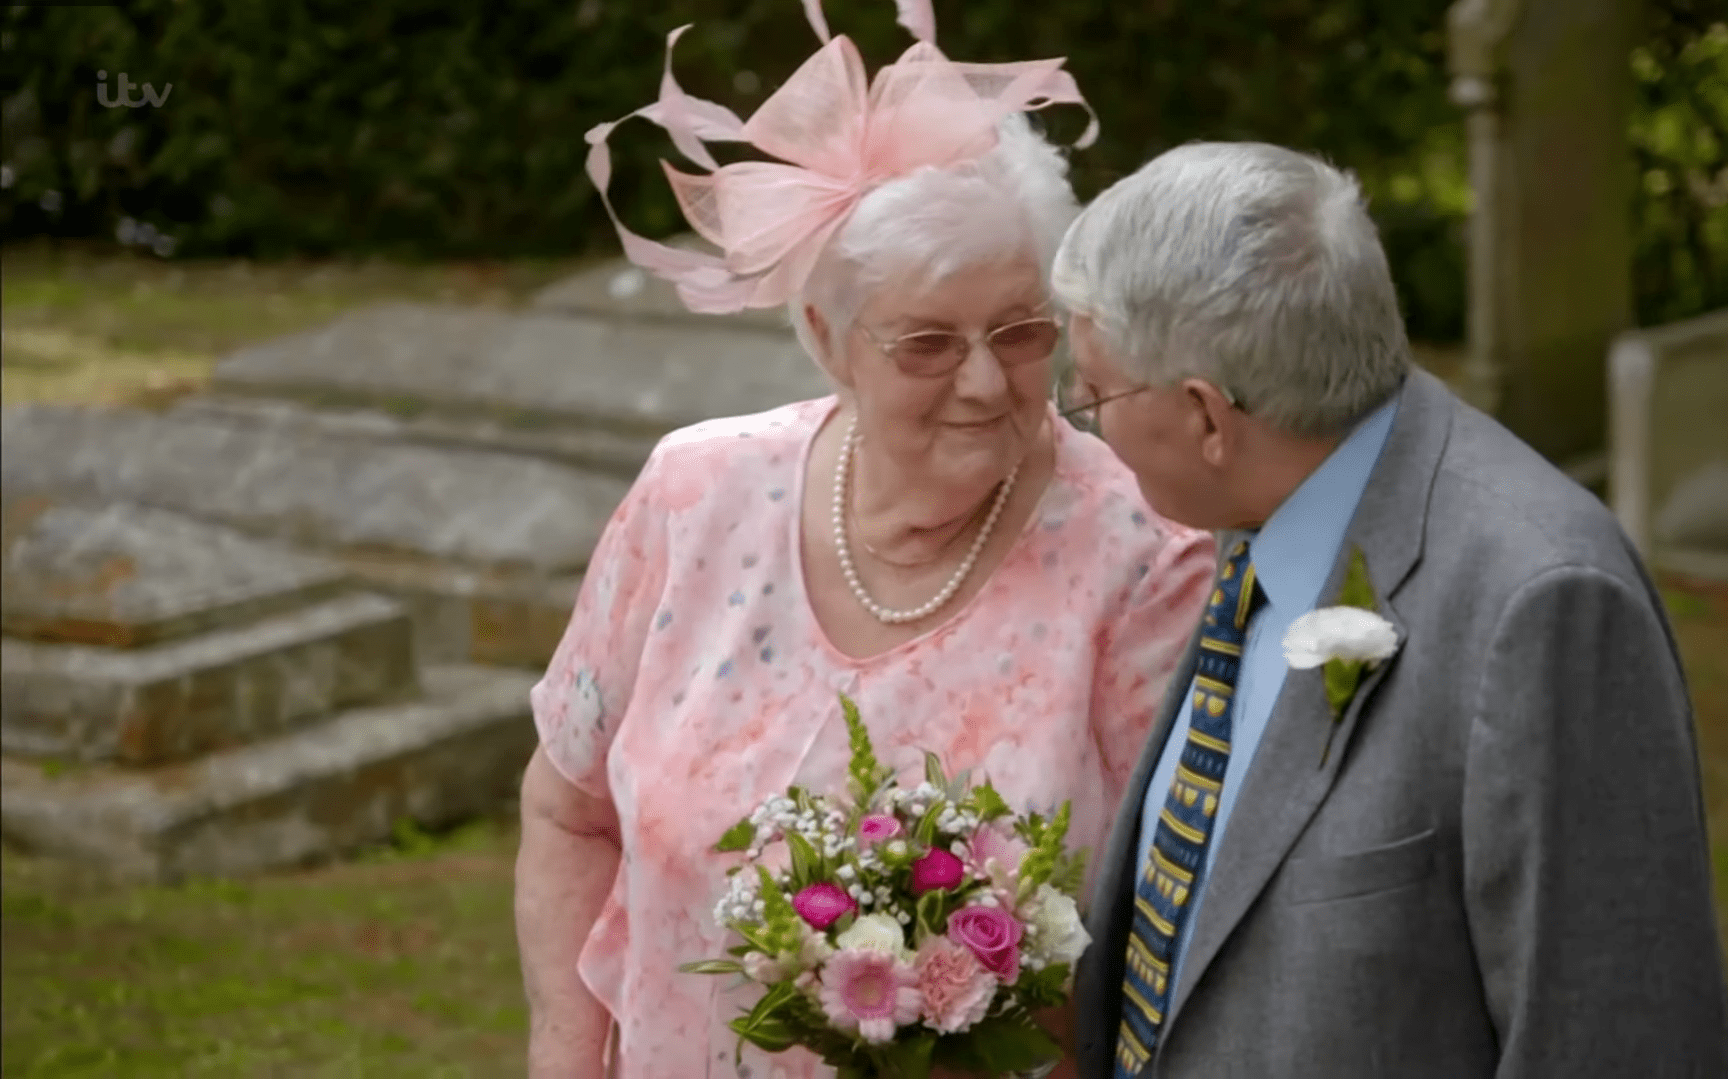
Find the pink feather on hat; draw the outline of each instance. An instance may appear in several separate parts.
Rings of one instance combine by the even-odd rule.
[[[693,230],[721,250],[719,256],[662,245],[633,233],[620,222],[606,194],[612,170],[607,140],[620,119],[589,130],[587,173],[598,189],[629,259],[674,284],[683,302],[694,312],[721,313],[783,304],[801,288],[829,240],[868,190],[922,167],[944,168],[978,158],[995,146],[997,125],[1013,113],[1064,103],[1088,106],[1060,58],[1004,64],[963,64],[950,61],[937,49],[931,0],[897,0],[900,22],[919,40],[869,81],[856,48],[846,36],[830,38],[819,0],[804,0],[805,14],[823,45],[745,122],[723,106],[684,94],[671,73],[671,51],[688,25],[670,32],[659,99],[622,119],[640,116],[664,127],[681,153],[710,172],[699,176],[664,166],[675,195]],[[745,142],[780,161],[740,162],[718,167],[703,142]],[[1089,146],[1098,133],[1095,114],[1076,147]]]

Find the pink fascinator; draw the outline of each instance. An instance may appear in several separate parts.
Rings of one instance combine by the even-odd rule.
[[[923,167],[950,167],[980,157],[995,146],[998,123],[1010,114],[1062,103],[1088,106],[1060,58],[1001,64],[972,64],[951,62],[937,49],[931,0],[898,0],[899,22],[919,40],[869,82],[856,48],[846,36],[830,37],[819,0],[803,0],[806,16],[824,45],[744,122],[726,107],[685,94],[672,76],[671,52],[688,24],[668,35],[666,65],[658,100],[617,121],[597,125],[588,132],[587,173],[597,187],[629,259],[674,284],[686,307],[705,314],[782,305],[801,288],[827,243],[869,189]],[[617,124],[639,115],[665,128],[681,154],[710,171],[702,176],[664,167],[682,211],[696,232],[719,249],[719,255],[670,247],[635,234],[620,222],[607,196],[612,167],[607,141]],[[718,165],[703,143],[743,142],[778,160]],[[1084,148],[1097,138],[1096,115],[1075,145]]]

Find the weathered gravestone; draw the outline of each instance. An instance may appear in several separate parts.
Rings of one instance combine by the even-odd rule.
[[[404,521],[382,544],[366,537],[322,546],[340,548],[347,565],[412,603],[427,656],[536,667],[545,663],[564,625],[582,566],[607,518],[659,437],[676,428],[717,416],[749,413],[829,392],[830,387],[784,326],[769,321],[609,310],[591,294],[587,308],[551,305],[525,315],[396,303],[360,311],[319,330],[242,350],[218,366],[210,395],[185,402],[167,421],[190,429],[215,425],[321,446],[322,460],[378,454],[415,457],[415,475],[439,486],[437,498],[420,496],[421,481],[381,475],[367,483]],[[339,479],[310,477],[298,487],[331,502],[302,512],[353,533],[350,515],[371,513],[371,496],[338,499]],[[600,275],[637,272],[615,262],[574,280],[566,299]],[[468,522],[480,529],[460,551],[440,540]],[[658,305],[677,302],[663,284],[652,280],[642,292]],[[380,460],[354,466],[370,476],[386,468]],[[279,523],[263,530],[292,536]]]
[[[521,453],[632,478],[659,437],[675,428],[716,416],[748,413],[828,392],[828,387],[790,333],[713,320],[709,326],[687,321],[538,313],[522,314],[393,303],[355,313],[323,329],[240,351],[216,368],[212,396],[190,406],[203,412],[296,416],[329,431]]]
[[[217,367],[212,391],[166,411],[9,408],[0,421],[0,485],[21,512],[7,516],[5,819],[6,834],[36,847],[96,859],[149,877],[238,872],[301,860],[381,837],[402,816],[433,824],[487,808],[515,788],[534,742],[526,694],[564,629],[586,562],[606,522],[657,439],[674,428],[716,416],[754,412],[828,392],[827,384],[774,316],[706,320],[667,309],[668,291],[615,263],[550,290],[524,315],[397,304],[354,313],[324,329],[240,351]]]
[[[398,604],[356,591],[337,567],[170,514],[126,504],[88,506],[27,497],[5,507],[3,682],[0,734],[5,752],[83,762],[161,763],[274,734],[351,705],[410,697],[417,691],[408,620]]]
[[[580,570],[625,487],[623,479],[531,457],[339,436],[283,418],[44,408],[8,409],[0,423],[0,477],[9,491],[65,492],[155,506],[325,554],[409,603],[423,631],[419,643],[424,661],[465,660],[532,666],[544,662],[567,618]]]
[[[409,618],[397,603],[357,589],[340,567],[156,509],[116,502],[89,504],[16,494],[6,500],[3,531],[5,637],[0,640],[0,739],[5,755],[0,817],[7,838],[31,848],[98,860],[130,875],[162,880],[294,864],[385,838],[403,815],[433,824],[478,811],[506,795],[533,740],[525,703],[528,675],[475,668],[415,668]]]
[[[1617,341],[1611,357],[1611,499],[1618,518],[1648,560],[1661,570],[1728,583],[1728,309],[1676,324],[1626,334]]]

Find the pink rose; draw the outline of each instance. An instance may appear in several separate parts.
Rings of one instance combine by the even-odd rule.
[[[874,845],[900,835],[903,831],[902,825],[897,818],[889,814],[873,814],[863,818],[859,825],[859,840],[868,845]]]
[[[1018,979],[1020,963],[1019,944],[1023,934],[1023,926],[1010,915],[997,908],[972,905],[949,916],[947,928],[948,935],[969,949],[986,969],[1010,985]]]
[[[964,867],[959,858],[942,848],[933,848],[912,865],[911,887],[914,894],[919,895],[938,889],[951,889],[957,887],[964,879]]]
[[[923,1016],[929,1026],[943,1034],[963,1032],[983,1019],[991,1006],[998,982],[969,949],[944,936],[931,936],[920,946],[914,964],[918,980],[917,985],[923,999]]]
[[[825,930],[842,916],[857,910],[857,905],[851,896],[836,885],[829,883],[817,883],[806,887],[793,897],[792,905],[805,922],[818,931]]]

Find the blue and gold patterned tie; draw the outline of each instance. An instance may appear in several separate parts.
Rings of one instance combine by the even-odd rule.
[[[1171,962],[1212,831],[1229,756],[1232,726],[1232,704],[1249,618],[1264,595],[1257,586],[1247,543],[1239,542],[1223,566],[1202,627],[1188,737],[1155,831],[1147,862],[1135,889],[1133,922],[1128,945],[1121,1028],[1119,1032],[1115,1074],[1118,1079],[1135,1079],[1152,1056],[1174,986],[1170,982]]]

